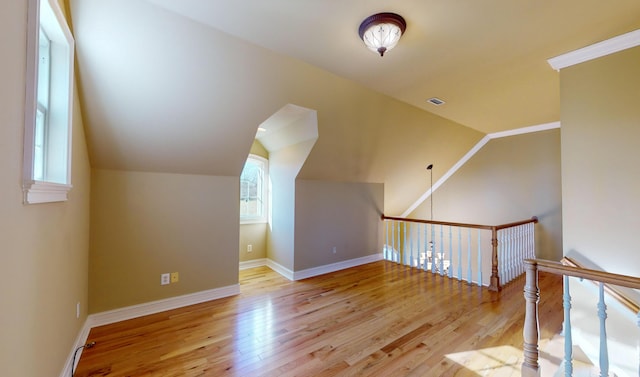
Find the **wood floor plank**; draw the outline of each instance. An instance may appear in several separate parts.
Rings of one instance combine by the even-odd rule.
[[[75,376],[278,376],[488,376],[517,375],[522,357],[522,326],[524,315],[523,278],[517,279],[499,293],[444,277],[386,261],[381,261],[291,283],[265,266],[240,271],[240,295],[190,306],[92,329],[88,341],[96,341],[95,347],[83,351]],[[562,320],[561,278],[541,273],[541,336],[550,337],[559,332]]]

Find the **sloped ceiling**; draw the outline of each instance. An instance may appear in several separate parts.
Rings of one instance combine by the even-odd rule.
[[[226,0],[220,1],[198,0],[68,0],[75,38],[80,92],[92,166],[96,168],[193,174],[239,175],[259,125],[288,103],[317,111],[319,139],[300,174],[300,178],[372,182],[385,182],[385,201],[399,214],[425,190],[424,166],[433,162],[435,180],[487,133],[559,120],[558,74],[548,66],[545,59],[636,29],[640,27],[640,3],[636,0],[613,1],[565,0],[548,3],[503,0],[487,1],[387,1],[347,2],[316,0]],[[368,15],[381,11],[395,11],[407,18],[407,32],[396,48],[381,58],[365,49],[357,34],[358,24]],[[425,102],[434,95],[448,102],[439,108]]]
[[[619,0],[608,2],[592,0],[562,0],[553,2],[497,0],[482,1],[470,0],[337,1],[315,0],[298,1],[278,0],[209,1],[205,0],[148,0],[154,3],[237,37],[317,66],[422,109],[432,112],[485,133],[489,133],[550,122],[558,120],[558,76],[546,63],[546,59],[640,28],[640,3],[636,0]],[[404,16],[407,22],[407,29],[398,46],[382,59],[364,48],[357,32],[360,22],[368,16],[381,11],[392,11]],[[446,106],[435,107],[425,101],[435,95],[447,101]]]

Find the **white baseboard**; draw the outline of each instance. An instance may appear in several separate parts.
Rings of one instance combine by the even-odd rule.
[[[270,259],[266,259],[266,265],[273,270],[289,280],[294,281],[316,276],[349,268],[364,264],[375,262],[383,259],[382,253],[377,253],[371,255],[325,265],[298,271],[293,271]]]
[[[261,259],[256,259],[247,261],[243,261],[239,263],[239,269],[242,270],[258,267],[267,266],[267,259],[265,258],[259,258]]]
[[[68,356],[63,369],[59,377],[67,377],[72,375],[72,372],[75,368],[81,356],[83,350],[81,348],[78,352],[76,356],[75,364],[73,364],[74,360],[74,356],[75,350],[84,345],[85,345],[88,338],[89,333],[91,329],[88,325],[88,321],[85,320],[84,324],[77,336],[70,354]]]
[[[294,272],[292,280],[299,280],[345,269],[361,265],[378,261],[383,259],[382,253],[377,253],[371,255],[334,263],[322,266],[316,267]]]
[[[89,315],[87,321],[91,328],[152,314],[213,300],[240,294],[239,284],[236,284],[228,286],[170,298],[127,307]]]
[[[286,278],[293,281],[294,279],[294,272],[287,268],[270,259],[267,259],[267,266],[273,270],[277,272]]]

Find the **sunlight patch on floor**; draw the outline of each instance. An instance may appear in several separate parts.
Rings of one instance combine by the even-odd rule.
[[[445,356],[455,362],[463,366],[475,375],[480,376],[490,376],[494,377],[511,376],[521,376],[521,367],[523,359],[523,350],[512,346],[505,345],[501,346],[449,354]],[[539,358],[541,377],[551,377],[555,376],[562,362],[563,349],[564,339],[560,336],[555,336],[551,339],[542,339],[539,343]],[[573,362],[578,365],[578,361]],[[577,355],[576,351],[573,356]]]
[[[520,369],[522,361],[522,351],[512,346],[505,345],[477,350],[473,350],[449,354],[446,357],[478,375],[479,376],[520,376]]]

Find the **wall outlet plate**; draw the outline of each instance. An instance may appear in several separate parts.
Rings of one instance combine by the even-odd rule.
[[[249,244],[247,246],[247,252],[252,252],[252,246],[253,245]]]
[[[174,272],[170,274],[170,282],[173,283],[177,283],[179,280],[179,274],[178,272]]]
[[[161,275],[161,280],[160,284],[163,285],[171,284],[170,283],[170,274],[168,273],[164,273],[162,274]]]

